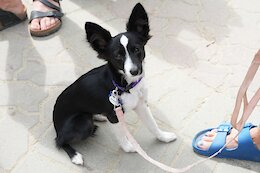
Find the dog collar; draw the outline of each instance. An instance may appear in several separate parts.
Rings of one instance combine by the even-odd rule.
[[[112,81],[113,85],[117,88],[122,92],[129,92],[129,90],[133,88],[139,83],[141,82],[139,81],[141,81],[143,77],[140,78],[136,81],[129,84],[125,87],[123,87],[119,85],[113,80]]]

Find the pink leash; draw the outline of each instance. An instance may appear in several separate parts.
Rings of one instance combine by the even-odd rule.
[[[239,134],[242,131],[243,127],[260,99],[260,87],[250,101],[248,103],[246,92],[254,77],[257,71],[260,64],[260,49],[255,56],[243,82],[240,88],[237,96],[236,101],[235,107],[232,115],[231,122],[232,126],[238,130],[240,132],[232,139],[234,140]],[[125,122],[124,118],[124,114],[120,105],[119,107],[115,108],[115,111],[123,132],[124,132],[129,141],[131,142],[138,154],[139,154],[145,159],[151,163],[167,172],[178,173],[186,172],[195,166],[210,159],[214,157],[222,151],[231,141],[223,146],[220,150],[209,157],[198,161],[183,168],[179,169],[168,166],[153,159],[149,156],[147,154],[140,146],[134,138],[130,133]],[[244,108],[242,116],[238,123],[237,122],[239,112],[241,107],[242,101],[244,101]]]

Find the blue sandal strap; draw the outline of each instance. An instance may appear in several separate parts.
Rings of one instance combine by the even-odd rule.
[[[248,124],[246,124],[241,132],[238,137],[238,147],[230,149],[224,149],[219,155],[219,157],[230,158],[242,160],[248,160],[260,162],[260,150],[257,149],[255,144],[253,142],[250,133],[250,129],[255,127],[257,127],[250,123]]]
[[[230,132],[232,128],[232,127],[230,123],[224,123],[220,125],[219,125],[217,129],[217,135],[213,141],[212,145],[210,146],[209,151],[213,154],[223,147],[225,145],[226,141],[226,137]]]

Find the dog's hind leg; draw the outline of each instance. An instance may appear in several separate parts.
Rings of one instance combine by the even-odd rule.
[[[83,165],[83,159],[81,154],[76,151],[73,147],[66,142],[70,140],[68,139],[69,137],[71,141],[71,137],[70,137],[66,135],[61,135],[60,133],[56,139],[56,144],[58,148],[62,148],[67,153],[70,158],[72,162],[73,163],[77,165]]]
[[[62,148],[67,153],[70,158],[72,162],[73,163],[79,165],[83,165],[83,159],[81,154],[79,153],[67,143],[65,142],[68,141],[68,136],[62,135],[60,133],[56,139],[56,144],[58,148]]]
[[[94,125],[92,116],[88,114],[79,114],[77,115],[72,117],[64,123],[64,125],[57,134],[56,143],[59,148],[63,148],[67,153],[71,159],[71,161],[75,164],[79,165],[83,165],[83,162],[82,155],[79,153],[69,145],[70,143],[79,141],[84,140],[89,137],[94,135],[95,132],[98,126]]]
[[[68,144],[64,144],[62,147],[67,153],[71,159],[72,163],[76,164],[77,165],[83,165],[83,159],[81,154],[79,153],[73,148]]]

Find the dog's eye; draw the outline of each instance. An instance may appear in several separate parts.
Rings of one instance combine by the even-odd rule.
[[[121,60],[121,56],[122,58],[121,54],[117,54],[115,57],[116,60]]]
[[[140,50],[137,46],[134,50],[135,53],[139,53],[140,51]]]

